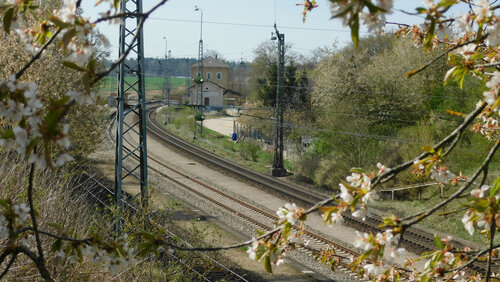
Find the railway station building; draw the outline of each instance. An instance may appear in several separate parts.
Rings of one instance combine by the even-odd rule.
[[[213,57],[208,57],[203,60],[203,73],[202,94],[201,101],[199,95],[199,84],[193,83],[192,86],[188,88],[189,97],[188,102],[191,105],[201,105],[214,108],[226,106],[240,106],[241,94],[228,88],[229,82],[230,69],[229,65],[218,59]],[[196,63],[191,66],[191,77],[193,81],[202,74],[198,74],[198,64]]]

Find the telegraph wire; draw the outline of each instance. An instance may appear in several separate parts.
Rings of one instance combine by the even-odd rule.
[[[385,141],[389,141],[408,144],[412,144],[423,145],[429,142],[426,140],[420,140],[413,138],[403,138],[387,135],[378,135],[367,133],[347,131],[336,130],[332,129],[326,129],[296,124],[288,122],[284,122],[283,125],[284,128],[295,129],[302,129],[311,132],[335,133],[337,134],[358,137],[366,139],[372,139]],[[241,114],[241,116],[247,116],[252,118],[256,118],[261,120],[265,120],[269,121],[272,126],[277,126],[276,121],[272,118],[268,118],[245,114]],[[478,145],[473,145],[469,148],[480,149],[483,148]],[[477,153],[487,153],[487,150],[483,151],[470,151]],[[415,142],[419,140],[421,142]]]
[[[205,21],[203,21],[204,24],[229,25],[227,26],[243,26],[263,28],[274,28],[272,25],[260,24],[238,23],[234,22]],[[350,33],[350,30],[335,29],[319,28],[303,27],[295,26],[280,26],[280,29],[284,29],[305,30],[317,31],[328,32],[335,32]],[[181,19],[167,18],[151,17],[148,19],[162,21],[185,22],[194,23],[199,23],[199,20],[189,20]],[[360,32],[363,33],[369,34],[366,32]]]

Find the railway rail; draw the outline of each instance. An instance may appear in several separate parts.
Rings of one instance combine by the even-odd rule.
[[[171,252],[165,252],[167,257],[178,262],[197,275],[204,281],[210,282],[213,281],[219,281],[223,279],[226,281],[248,281],[248,280],[219,262],[204,254],[200,254],[206,259],[212,262],[216,267],[214,270],[207,272],[202,268],[193,268],[188,265],[188,262],[184,261]],[[105,184],[103,179],[99,179],[96,175],[83,170],[82,177],[79,184],[74,189],[81,187],[83,187],[84,192],[92,198],[105,209],[112,210],[112,207],[107,203],[108,195],[114,195],[114,191]],[[129,212],[135,213],[139,212],[138,208],[131,202],[125,199],[122,199],[124,206]],[[167,235],[181,239],[179,241],[189,247],[193,247],[189,243],[183,240],[178,236],[169,230],[165,230]],[[149,218],[150,224],[157,226],[158,228],[165,229],[160,224]],[[93,186],[99,189],[92,189]]]
[[[226,211],[244,221],[246,226],[249,224],[254,227],[265,231],[269,231],[275,228],[275,224],[279,219],[276,215],[239,199],[211,185],[197,179],[167,164],[156,158],[149,155],[148,160],[152,161],[162,168],[160,169],[156,168],[150,164],[147,168],[163,178],[167,179],[188,191]],[[343,246],[311,231],[305,230],[303,238],[309,242],[309,246],[319,249],[324,249],[329,248],[335,250],[336,254],[344,258],[338,263],[339,267],[343,274],[351,277],[355,277],[359,280],[357,273],[350,270],[349,265],[352,258],[361,254]],[[314,256],[313,251],[303,248],[298,248],[310,257]],[[132,145],[130,140],[124,138],[124,142]],[[297,226],[292,226],[297,231],[302,230]],[[162,169],[166,169],[170,172],[166,174]],[[211,194],[206,193],[211,190]],[[201,187],[201,190],[195,187]],[[109,132],[112,132],[110,127]],[[236,209],[235,205],[239,206]]]
[[[307,208],[326,198],[331,196],[307,189],[301,186],[278,179],[252,170],[200,148],[176,136],[165,131],[160,124],[156,121],[154,108],[147,113],[147,124],[149,132],[164,142],[189,155],[229,173],[234,176],[249,182],[258,187],[266,191],[279,196],[303,206]],[[434,240],[434,234],[427,231],[412,227],[407,230],[401,240],[401,244],[408,250],[420,253],[433,250],[435,249]],[[374,215],[368,215],[364,221],[356,218],[349,214],[344,214],[344,220],[346,224],[364,232],[383,232],[379,227],[382,223],[382,219]],[[482,262],[477,262],[471,267],[475,270],[482,271],[486,270],[486,264]],[[456,247],[461,248],[464,246],[460,241],[452,240],[451,243]]]

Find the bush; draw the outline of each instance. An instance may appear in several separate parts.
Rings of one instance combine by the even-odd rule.
[[[243,142],[241,148],[240,153],[242,157],[246,160],[248,160],[257,161],[259,153],[261,152],[261,150],[260,146],[257,141],[251,140],[253,141],[249,141]]]
[[[176,118],[174,121],[174,125],[176,129],[180,129],[182,125],[182,122],[180,118]]]
[[[233,142],[224,142],[223,145],[224,149],[225,149],[232,152],[236,152],[236,150],[235,146]]]

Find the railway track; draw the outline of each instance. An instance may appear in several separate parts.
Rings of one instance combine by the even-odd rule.
[[[326,198],[331,196],[307,189],[298,185],[280,180],[275,178],[252,170],[211,153],[167,132],[156,122],[154,109],[148,112],[147,117],[147,123],[149,132],[158,138],[183,152],[193,156],[201,161],[216,167],[265,190],[307,208]],[[408,250],[418,253],[435,250],[434,239],[434,234],[417,228],[409,228],[405,233],[400,243]],[[344,219],[346,224],[364,232],[382,232],[383,230],[379,228],[382,222],[381,218],[374,215],[367,216],[365,221],[355,218],[349,214],[345,214]],[[473,265],[473,269],[479,271],[485,271],[486,268],[485,263],[478,262]],[[455,240],[450,241],[455,247],[462,248],[463,244]]]
[[[171,252],[165,252],[162,259],[167,260],[173,260],[183,265],[192,272],[199,276],[200,279],[207,282],[224,280],[225,281],[248,281],[248,280],[219,262],[210,257],[205,254],[201,253],[203,257],[214,265],[214,268],[208,271],[201,267],[192,267],[189,262],[184,261]],[[113,209],[108,202],[109,195],[114,195],[114,191],[107,186],[106,180],[100,179],[94,174],[90,173],[83,169],[80,182],[74,189],[82,187],[85,193],[91,197],[94,201],[105,209],[112,211]],[[139,212],[139,210],[130,200],[122,199],[124,207],[128,212],[135,213]],[[169,230],[165,230],[166,234],[170,237],[180,238],[178,241],[189,247],[193,247],[190,244]],[[164,229],[162,225],[150,218],[150,224],[162,229]]]
[[[163,178],[167,179],[198,197],[203,199],[217,206],[221,209],[244,221],[245,224],[264,231],[269,231],[275,229],[275,224],[279,219],[273,212],[267,211],[261,208],[241,200],[209,184],[203,182],[167,164],[156,158],[149,155],[147,160],[152,161],[161,167],[161,169],[156,168],[149,163],[148,169],[156,173]],[[325,249],[329,248],[335,250],[335,253],[345,259],[338,261],[339,268],[344,275],[360,280],[357,273],[349,269],[350,259],[360,255],[360,253],[356,252],[311,231],[305,230],[302,238],[309,242],[309,246],[315,249]],[[313,252],[307,249],[299,247],[300,250],[310,257],[314,256]],[[292,226],[295,231],[302,231],[298,226]],[[124,138],[124,142],[132,145],[130,140]],[[165,169],[170,172],[165,173]]]

